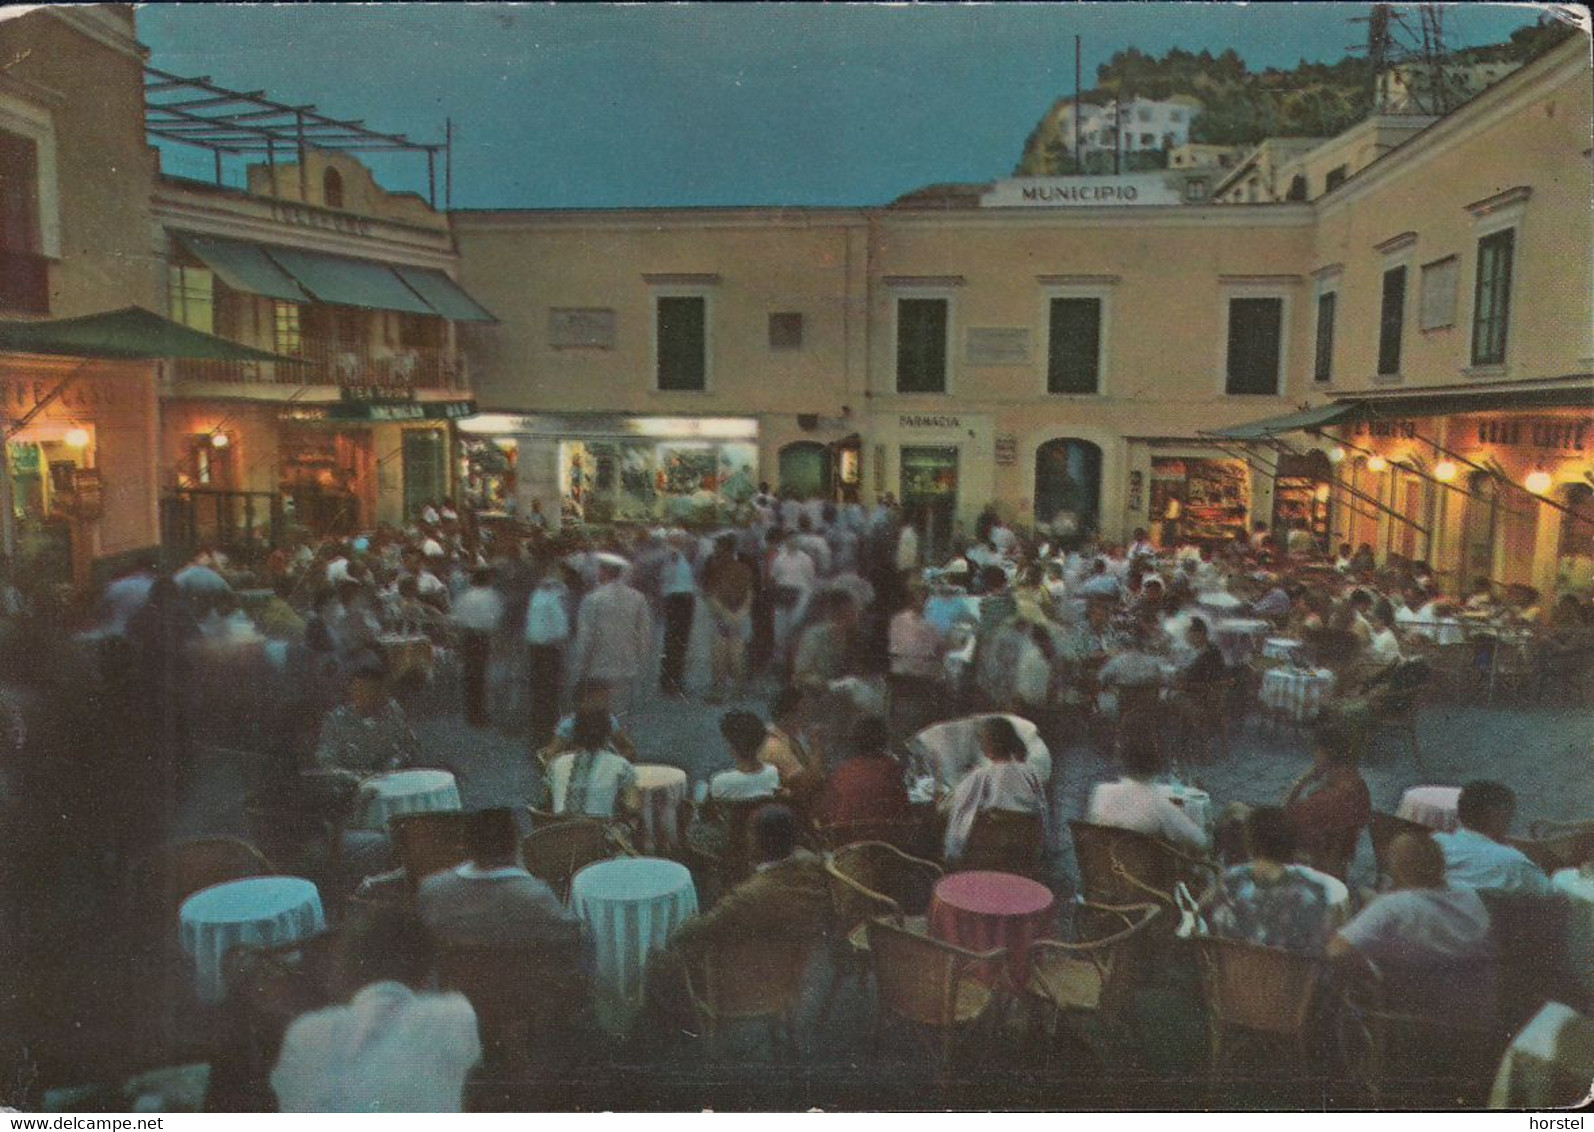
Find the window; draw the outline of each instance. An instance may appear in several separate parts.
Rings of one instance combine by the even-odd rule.
[[[1377,370],[1379,376],[1395,376],[1400,372],[1406,279],[1405,265],[1385,270],[1383,278]]]
[[[1333,352],[1337,298],[1336,291],[1326,291],[1318,295],[1315,343],[1314,380],[1320,383],[1332,382],[1333,364]]]
[[[1325,183],[1325,191],[1332,191],[1345,181],[1347,176],[1347,166],[1342,165],[1332,169],[1327,173]]]
[[[1295,174],[1292,178],[1286,193],[1286,200],[1293,202],[1305,201],[1307,197],[1307,180],[1303,174]]]
[[[342,176],[337,170],[328,167],[323,174],[323,202],[326,208],[339,209],[344,208],[344,188]]]
[[[1054,394],[1094,394],[1099,392],[1102,334],[1102,299],[1094,297],[1053,298],[1050,303],[1048,351],[1047,391]]]
[[[896,367],[897,392],[902,393],[945,393],[947,385],[947,345],[949,300],[939,298],[899,298],[897,302]]]
[[[48,311],[48,287],[46,262],[41,254],[38,160],[38,147],[33,139],[0,131],[0,308],[44,314]]]
[[[193,329],[213,334],[215,326],[214,282],[212,272],[206,268],[175,264],[169,268],[171,319]]]
[[[706,387],[706,298],[702,296],[660,296],[656,302],[656,366],[657,388],[662,391],[703,391]]]
[[[1181,124],[1184,120],[1184,114],[1182,110],[1174,109],[1169,111],[1169,122],[1176,124]]]
[[[804,320],[801,312],[779,312],[769,314],[768,325],[768,344],[770,349],[799,349],[803,346]]]
[[[1454,326],[1459,259],[1455,255],[1423,266],[1421,270],[1419,328],[1424,331]]]
[[[1509,302],[1514,246],[1514,229],[1508,228],[1479,239],[1473,317],[1471,356],[1473,365],[1501,365],[1505,362],[1509,311]]]
[[[1139,136],[1141,147],[1153,147],[1156,143],[1156,139],[1154,134],[1146,133],[1141,133]]]
[[[1231,395],[1251,394],[1276,395],[1279,391],[1279,370],[1282,344],[1283,302],[1282,298],[1234,298],[1229,300],[1227,358],[1225,392]]]
[[[1185,201],[1190,202],[1198,202],[1206,199],[1208,188],[1207,180],[1201,178],[1193,178],[1186,183],[1185,192]]]

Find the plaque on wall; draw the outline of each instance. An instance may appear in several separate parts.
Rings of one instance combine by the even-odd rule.
[[[614,349],[617,319],[615,310],[606,308],[550,308],[549,344],[555,349]]]
[[[1015,434],[998,434],[994,441],[994,461],[997,466],[1011,466],[1017,464],[1017,438]]]
[[[1024,327],[972,327],[967,330],[966,347],[966,363],[976,365],[999,366],[1028,364],[1031,360],[1031,331]]]

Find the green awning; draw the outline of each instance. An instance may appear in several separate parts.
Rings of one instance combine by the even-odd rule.
[[[237,291],[298,303],[308,301],[308,297],[289,275],[259,245],[222,238],[180,232],[175,234],[185,248],[209,267],[227,286]]]
[[[395,266],[394,270],[404,282],[445,318],[457,321],[497,322],[496,318],[479,304],[442,271],[404,266]]]
[[[1278,434],[1320,428],[1339,423],[1355,415],[1359,406],[1355,403],[1334,403],[1221,429],[1206,431],[1204,435],[1222,439],[1246,441],[1263,440]]]
[[[265,246],[266,253],[315,299],[327,303],[436,316],[438,312],[408,287],[390,267],[380,263],[279,246]]]
[[[41,321],[0,320],[0,352],[24,353],[124,360],[182,358],[303,364],[299,359],[284,357],[223,339],[185,326],[138,307],[128,307],[119,310],[72,318]]]

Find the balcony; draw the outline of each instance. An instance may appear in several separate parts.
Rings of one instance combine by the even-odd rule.
[[[178,382],[238,384],[321,385],[401,396],[418,391],[464,391],[467,387],[463,358],[455,352],[435,347],[379,347],[305,337],[297,350],[288,353],[303,360],[301,365],[185,359],[175,361]]]
[[[36,253],[0,248],[0,310],[9,313],[49,314],[49,260]]]

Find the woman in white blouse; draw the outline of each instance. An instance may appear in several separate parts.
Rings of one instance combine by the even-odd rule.
[[[620,807],[634,809],[636,805],[636,774],[633,765],[611,748],[611,717],[606,710],[588,708],[577,714],[570,748],[554,759],[547,770],[554,812],[612,818]]]

